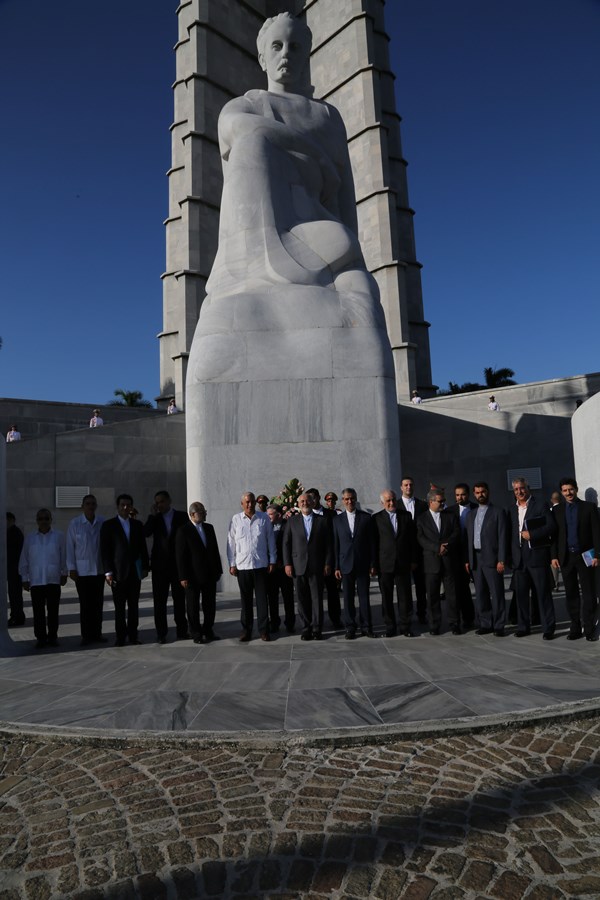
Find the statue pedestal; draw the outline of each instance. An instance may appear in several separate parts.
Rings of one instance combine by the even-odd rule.
[[[186,414],[188,501],[201,500],[208,509],[208,520],[214,524],[223,551],[224,531],[233,513],[239,511],[241,493],[246,490],[276,494],[291,477],[299,477],[304,486],[340,492],[345,487],[355,487],[362,508],[379,509],[379,492],[386,487],[398,488],[400,473],[398,422],[393,361],[381,305],[368,294],[341,293],[331,288],[287,284],[252,293],[237,294],[204,301],[188,363]]]

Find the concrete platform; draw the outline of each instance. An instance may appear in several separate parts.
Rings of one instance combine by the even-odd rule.
[[[188,640],[159,645],[155,642],[150,585],[147,581],[142,592],[140,631],[142,646],[115,647],[111,597],[105,599],[105,645],[80,647],[78,605],[73,586],[65,588],[61,605],[58,649],[36,650],[31,626],[12,630],[0,660],[0,721],[3,726],[118,736],[141,732],[219,738],[350,737],[465,730],[600,708],[599,643],[566,641],[567,625],[564,619],[554,642],[543,641],[539,632],[518,640],[509,631],[506,637],[443,634],[434,638],[426,632],[414,638],[344,640],[344,633],[329,631],[322,642],[302,642],[298,633],[289,636],[284,630],[268,644],[256,639],[240,645],[239,600],[232,595],[219,597],[216,629],[223,639],[205,646]],[[376,630],[382,631],[379,595],[375,592],[372,599]],[[560,593],[556,600],[559,613],[564,605]]]

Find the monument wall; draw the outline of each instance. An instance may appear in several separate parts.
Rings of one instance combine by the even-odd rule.
[[[419,264],[416,259],[412,219],[394,94],[382,0],[313,0],[309,3],[226,0],[189,0],[178,7],[179,38],[175,48],[174,119],[172,127],[172,164],[169,173],[169,209],[166,221],[166,268],[163,277],[163,328],[160,334],[161,405],[173,394],[182,409],[185,402],[185,379],[190,348],[216,250],[222,178],[217,139],[217,117],[226,101],[252,88],[265,87],[265,79],[256,59],[255,37],[265,17],[286,10],[304,15],[314,34],[311,74],[316,96],[327,100],[339,108],[346,123],[356,187],[359,234],[368,266],[379,284],[394,361],[398,399],[408,399],[411,388],[418,387],[424,397],[432,393],[428,325],[424,319]]]
[[[597,503],[600,498],[600,392],[584,402],[574,414],[572,420],[572,433],[575,467],[574,471],[579,487],[579,497]]]

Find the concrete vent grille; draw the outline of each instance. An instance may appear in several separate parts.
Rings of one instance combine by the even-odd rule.
[[[512,492],[512,479],[522,477],[528,482],[531,490],[537,490],[542,488],[542,476],[541,467],[517,468],[507,470],[507,489]]]
[[[90,492],[89,486],[55,486],[55,508],[80,508],[83,497]]]

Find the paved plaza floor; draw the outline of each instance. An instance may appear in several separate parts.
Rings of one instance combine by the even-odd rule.
[[[141,646],[116,648],[108,600],[105,631],[111,643],[81,648],[79,642],[77,606],[72,587],[64,592],[58,648],[36,651],[29,627],[12,631],[0,661],[0,893],[2,900],[233,898],[435,900],[559,900],[563,898],[600,898],[600,644],[567,640],[561,598],[557,597],[561,623],[556,640],[545,643],[539,633],[523,638],[467,635],[347,641],[332,631],[322,643],[307,643],[284,633],[270,643],[239,644],[239,602],[232,596],[220,597],[216,628],[223,640],[201,647],[187,641],[156,645],[148,583],[143,585]]]

